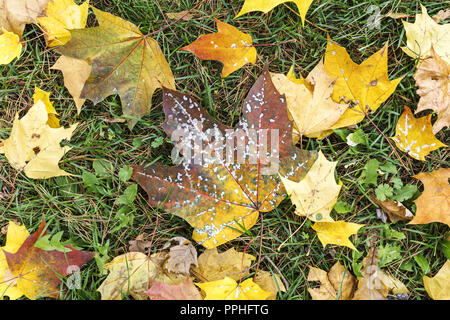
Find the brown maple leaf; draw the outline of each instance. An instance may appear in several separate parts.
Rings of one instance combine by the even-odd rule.
[[[278,173],[297,182],[303,178],[317,157],[316,153],[298,149],[292,145],[292,122],[288,117],[285,97],[280,95],[272,83],[270,73],[266,70],[254,84],[243,104],[243,115],[234,130],[217,122],[192,98],[185,94],[167,89],[163,89],[163,104],[166,120],[163,125],[164,130],[172,139],[185,159],[182,164],[173,167],[156,164],[148,166],[133,166],[133,178],[148,192],[150,205],[156,206],[160,205],[167,211],[183,218],[194,227],[193,239],[208,248],[212,248],[240,236],[244,229],[250,229],[256,222],[260,213],[273,210],[287,196]]]

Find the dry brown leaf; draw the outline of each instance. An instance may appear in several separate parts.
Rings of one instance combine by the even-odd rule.
[[[370,195],[371,200],[381,207],[384,213],[386,213],[392,223],[395,223],[401,220],[410,220],[414,217],[410,210],[407,209],[402,203],[388,199],[384,201],[378,200],[375,195]]]
[[[180,12],[172,12],[166,13],[166,15],[169,19],[178,20],[176,19],[181,19],[187,21],[188,21],[194,18],[194,15],[190,13],[187,12],[189,11],[182,11]]]
[[[418,87],[417,93],[420,97],[420,99],[415,113],[428,109],[432,109],[438,113],[438,118],[433,127],[433,133],[435,134],[441,130],[441,129],[450,125],[450,66],[447,62],[440,58],[432,47],[431,52],[432,56],[422,61],[414,75],[414,78]]]
[[[162,249],[164,250],[170,248],[169,254],[167,262],[165,265],[165,267],[169,273],[178,273],[186,275],[190,274],[190,269],[191,265],[198,266],[197,257],[197,253],[194,247],[191,242],[183,237],[173,237]],[[172,242],[177,242],[178,244],[174,246],[171,245]]]
[[[435,22],[439,23],[443,20],[445,20],[450,17],[450,9],[442,9],[444,10],[440,10],[436,15],[432,16],[432,18]]]
[[[241,273],[241,265],[242,267],[242,278],[249,274],[248,270],[255,257],[246,253],[243,258],[242,252],[239,252],[232,248],[222,253],[218,253],[217,249],[213,248],[204,251],[198,258],[198,267],[193,267],[192,269],[195,275],[203,282],[209,282],[217,280],[221,280],[227,277],[231,278],[236,281],[240,279]]]
[[[340,289],[340,293],[339,300],[350,300],[354,291],[355,279],[353,275],[341,265],[338,260],[333,266],[328,273],[322,269],[311,267],[307,279],[309,281],[316,281],[320,282],[320,288],[308,288],[308,291],[311,295],[313,300],[336,300]]]
[[[255,275],[254,280],[254,282],[258,285],[265,291],[269,292],[272,294],[265,300],[276,300],[277,294],[279,291],[284,292],[286,292],[286,289],[281,279],[280,275],[276,274],[272,275],[270,272],[264,271],[260,271]]]
[[[37,18],[42,12],[47,5],[50,0],[0,0],[0,27],[21,36],[26,24],[37,23]]]
[[[167,284],[158,281],[154,281],[152,287],[145,292],[150,298],[152,300],[202,300],[202,298],[199,291],[189,278],[186,278],[184,281],[176,285]]]
[[[129,251],[132,252],[136,252],[147,253],[149,246],[150,248],[151,242],[152,241],[145,241],[144,238],[144,234],[141,234],[137,236],[135,240],[130,240],[129,243]]]

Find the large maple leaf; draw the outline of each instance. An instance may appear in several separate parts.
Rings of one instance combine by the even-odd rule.
[[[148,166],[133,166],[133,178],[148,192],[150,205],[155,206],[161,205],[165,210],[183,218],[194,227],[193,239],[208,248],[215,247],[241,235],[243,227],[250,229],[256,222],[260,212],[267,212],[273,210],[287,194],[277,173],[295,181],[301,180],[317,158],[316,153],[297,149],[292,143],[292,122],[288,117],[285,97],[280,95],[273,84],[269,72],[265,71],[252,87],[243,105],[243,115],[234,130],[217,122],[192,98],[187,95],[167,89],[163,89],[163,105],[166,118],[163,128],[177,145],[185,147],[194,141],[194,156],[187,156],[190,150],[181,150],[185,160],[181,165],[171,167],[156,164]],[[223,145],[225,141],[235,147],[227,148],[227,161],[219,154],[225,150]],[[203,161],[197,161],[199,155],[204,156],[209,152],[212,157],[205,156]],[[263,141],[270,142],[270,149]],[[270,162],[267,154],[271,153]],[[255,137],[260,137],[257,143]],[[198,150],[201,145],[203,150]]]
[[[142,34],[135,25],[109,13],[93,8],[99,23],[98,27],[76,30],[70,30],[71,38],[69,42],[62,47],[58,47],[57,51],[66,56],[89,61],[92,63],[92,71],[82,91],[81,98],[88,98],[96,104],[112,94],[120,94],[124,116],[139,118],[148,113],[150,109],[152,96],[155,90],[163,86],[174,89],[175,87],[173,74],[158,44],[154,39]],[[127,122],[132,129],[137,120],[131,119]]]
[[[74,249],[70,244],[64,247],[71,250],[65,253],[55,250],[45,251],[35,246],[36,242],[43,233],[45,226],[45,221],[43,220],[38,230],[27,238],[15,253],[11,253],[4,250],[3,252],[9,267],[10,275],[10,279],[5,279],[16,285],[17,289],[19,290],[30,299],[36,299],[40,297],[50,297],[57,298],[61,290],[60,283],[63,277],[68,275],[81,266],[93,258],[94,253],[81,251]]]

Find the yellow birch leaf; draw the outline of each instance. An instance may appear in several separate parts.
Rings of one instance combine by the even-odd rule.
[[[54,107],[52,102],[50,100],[50,92],[48,92],[44,91],[37,87],[35,87],[35,92],[33,96],[33,100],[35,104],[36,103],[40,100],[45,104],[46,110],[48,114],[48,119],[47,124],[52,128],[59,128],[60,126],[59,119],[56,117],[57,113]]]
[[[8,225],[8,229],[6,237],[6,242],[4,247],[0,247],[0,301],[4,296],[8,296],[11,300],[15,300],[19,298],[25,294],[16,286],[17,279],[11,272],[3,252],[3,250],[12,253],[16,253],[24,242],[30,235],[26,228],[26,227],[18,225],[11,220]]]
[[[210,282],[202,283],[197,283],[195,284],[206,293],[205,300],[265,300],[269,297],[271,293],[263,290],[256,284],[254,283],[252,277],[244,281],[239,285],[236,281],[228,277],[223,278],[225,279]]]
[[[334,244],[340,246],[345,246],[350,248],[354,250],[358,250],[354,246],[349,239],[350,236],[357,233],[360,228],[365,225],[360,224],[342,221],[335,221],[333,222],[319,222],[315,223],[312,227],[317,233],[319,239],[324,247],[328,244]]]
[[[434,300],[450,300],[450,260],[447,260],[445,264],[441,268],[437,274],[433,277],[424,276],[423,279],[425,289],[430,297]]]
[[[414,159],[425,161],[425,158],[430,152],[446,145],[439,141],[434,135],[432,131],[431,118],[432,114],[419,118],[415,118],[409,108],[405,105],[404,111],[397,123],[395,136],[391,138],[399,149],[405,152]]]
[[[347,105],[334,102],[331,97],[335,80],[328,76],[323,66],[323,61],[319,62],[306,79],[297,79],[291,73],[286,76],[282,74],[272,74],[272,80],[275,86],[280,93],[285,94],[289,112],[294,121],[294,133],[312,138],[322,138],[329,133],[331,128],[338,120],[347,108]],[[310,86],[305,86],[306,82]],[[294,81],[290,80],[294,78]]]
[[[181,50],[188,51],[194,54],[199,58],[205,60],[216,60],[222,62],[224,66],[222,72],[222,77],[225,77],[237,70],[248,63],[254,64],[256,62],[257,52],[255,48],[252,44],[252,37],[248,34],[242,32],[229,24],[216,20],[218,31],[217,33],[202,35],[194,42],[180,49]]]
[[[52,128],[47,124],[48,120],[48,115],[45,104],[39,99],[30,109],[25,116],[20,119],[17,113],[9,139],[1,141],[2,147],[0,151],[5,154],[10,164],[18,170],[23,170],[28,177],[34,179],[43,179],[70,174],[60,169],[58,163],[65,153],[72,149],[68,146],[61,147],[59,143],[63,140],[69,140],[77,126],[77,123],[68,128]]]
[[[246,0],[241,10],[236,17],[236,18],[249,12],[257,11],[261,11],[265,13],[269,12],[271,10],[277,6],[283,3],[289,2],[293,2],[296,4],[302,20],[303,26],[306,19],[306,15],[309,8],[313,0],[263,0],[265,1],[257,0]]]
[[[0,64],[8,64],[17,57],[19,57],[21,53],[22,49],[22,44],[20,43],[20,39],[18,35],[12,32],[8,32],[7,30],[3,28],[3,32],[0,36]]]
[[[77,110],[78,115],[86,99],[81,98],[81,94],[84,86],[91,72],[91,65],[87,62],[83,60],[79,59],[72,58],[67,56],[61,56],[51,68],[62,71],[64,79],[64,84],[67,89],[72,96],[74,100]]]
[[[341,186],[336,183],[334,175],[335,169],[337,162],[332,162],[327,160],[320,150],[318,157],[304,179],[298,182],[295,182],[280,176],[287,192],[290,196],[291,200],[296,206],[296,215],[305,216],[313,221],[330,222],[335,221],[330,217],[330,213],[337,199]]]
[[[47,4],[45,11],[45,16],[37,18],[38,24],[43,28],[48,48],[49,47],[63,45],[69,41],[71,37],[70,30],[77,29],[81,29],[85,28],[87,21],[89,5],[89,0],[78,6],[73,0],[53,0]]]
[[[353,125],[363,120],[366,114],[376,111],[384,101],[388,99],[395,90],[402,78],[398,78],[394,80],[390,81],[388,75],[387,55],[388,43],[382,48],[359,65],[352,61],[345,48],[338,45],[328,37],[327,46],[327,50],[325,55],[324,66],[326,71],[330,77],[337,78],[334,85],[332,97],[335,102],[349,104],[349,108],[344,113],[338,121],[331,127],[334,129]]]
[[[450,63],[450,24],[445,24],[441,25],[435,22],[428,14],[425,6],[421,5],[422,14],[416,14],[416,18],[414,23],[403,21],[407,42],[406,47],[402,47],[402,50],[408,55],[413,58],[418,58],[423,59],[431,55],[431,48],[433,47],[437,54],[448,63]]]

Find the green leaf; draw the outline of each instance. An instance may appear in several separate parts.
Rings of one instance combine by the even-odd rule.
[[[109,161],[102,159],[98,159],[100,160],[94,160],[93,163],[93,167],[95,171],[96,175],[102,177],[107,176],[109,177],[113,171],[113,167],[111,163]]]
[[[162,145],[164,141],[164,137],[158,137],[151,142],[151,147],[153,148],[157,148]]]
[[[412,260],[409,260],[409,261],[401,263],[402,264],[398,267],[403,270],[412,272],[413,270],[413,264]]]
[[[350,130],[349,130],[345,128],[340,128],[338,129],[334,129],[333,132],[337,135],[345,142],[347,142],[347,136],[351,133]]]
[[[82,176],[83,182],[85,187],[95,187],[95,185],[99,184],[99,179],[93,174],[87,171],[83,171]]]
[[[401,179],[396,177],[395,177],[390,180],[390,181],[394,186],[395,189],[399,189],[403,187],[403,183]]]
[[[127,182],[131,177],[133,171],[132,167],[124,166],[120,169],[120,170],[118,174],[119,180],[123,182]]]
[[[137,194],[137,184],[133,184],[128,187],[127,187],[122,195],[118,197],[115,203],[118,204],[126,205],[131,206],[134,201]]]
[[[444,240],[440,242],[439,247],[439,248],[443,253],[447,259],[450,259],[450,240]]]
[[[411,199],[418,191],[418,190],[417,186],[413,185],[407,184],[397,191],[396,190],[395,194],[392,199],[393,200],[401,202]]]
[[[381,170],[387,173],[390,173],[395,175],[398,172],[396,167],[393,163],[389,162],[383,163],[380,167]]]
[[[346,202],[341,200],[340,200],[338,201],[337,201],[334,207],[334,210],[338,213],[346,213],[351,212],[352,208],[353,207]]]
[[[385,246],[380,246],[378,250],[380,260],[379,267],[383,267],[392,262],[398,260],[402,258],[401,251],[401,249],[399,245],[387,243]]]
[[[354,132],[353,131],[352,139],[355,143],[362,144],[367,146],[368,144],[368,138],[367,136],[362,129],[359,129]]]
[[[381,201],[385,201],[388,198],[393,196],[393,188],[387,184],[381,184],[376,188],[375,193],[376,197]]]
[[[389,224],[384,224],[383,226],[383,230],[385,238],[388,239],[393,239],[402,240],[406,238],[406,235],[403,233],[395,230],[389,227]]]
[[[378,171],[379,165],[379,161],[375,159],[370,159],[366,164],[362,173],[362,177],[364,177],[364,179],[363,183],[367,185],[374,184],[372,185],[377,186]]]
[[[356,277],[363,277],[362,273],[360,271],[363,267],[363,263],[361,262],[357,262],[357,260],[358,260],[362,257],[363,253],[358,251],[352,250],[352,269]]]
[[[50,235],[48,234],[41,237],[36,241],[35,246],[41,249],[46,251],[55,250],[67,253],[67,252],[71,252],[71,248],[66,248],[65,246],[71,242],[69,241],[61,242],[61,238],[63,233],[63,231],[61,231],[57,233],[50,239]]]
[[[429,263],[426,258],[422,255],[420,254],[418,254],[414,256],[414,259],[419,266],[421,268],[424,275],[428,274],[430,271],[430,267]]]

